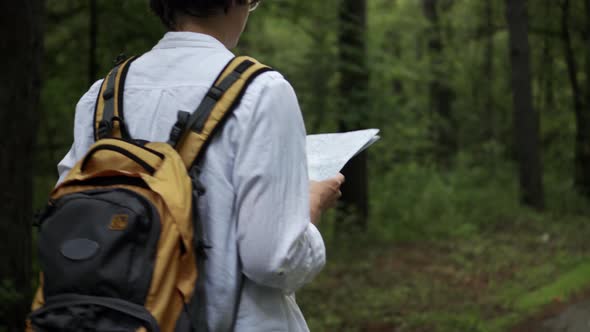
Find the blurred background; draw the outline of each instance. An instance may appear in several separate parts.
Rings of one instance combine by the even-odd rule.
[[[381,128],[381,140],[347,166],[343,201],[338,210],[323,218],[321,228],[328,250],[328,265],[316,280],[298,293],[297,299],[313,331],[538,331],[531,326],[568,308],[570,303],[590,299],[590,126],[590,0],[264,0],[253,14],[236,54],[252,56],[282,72],[296,89],[309,134],[372,128]],[[0,189],[0,251],[4,257],[0,266],[0,331],[19,331],[38,277],[31,220],[32,211],[42,207],[57,178],[56,165],[72,145],[75,103],[93,82],[107,74],[118,54],[136,55],[148,51],[166,32],[149,10],[146,0],[26,0],[21,7],[5,0],[0,5],[4,77],[0,85]]]

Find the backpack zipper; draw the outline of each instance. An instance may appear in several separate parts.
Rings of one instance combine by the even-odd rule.
[[[144,160],[132,153],[125,149],[115,145],[108,144],[104,144],[96,147],[89,151],[83,161],[80,169],[83,171],[87,165],[94,153],[103,150],[108,150],[120,153],[121,154],[136,162],[140,166],[151,175],[155,174],[155,169]],[[157,155],[155,155],[162,159],[164,158]],[[140,147],[144,149],[146,148]]]
[[[115,137],[111,137],[107,139],[111,139],[131,144],[142,149],[152,153],[153,154],[157,156],[161,159],[165,159],[165,155],[153,149],[149,148],[144,145],[140,144],[135,140],[131,140],[120,138]]]

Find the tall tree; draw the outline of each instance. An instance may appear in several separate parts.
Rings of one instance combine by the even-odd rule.
[[[367,37],[367,5],[366,0],[341,0],[339,12],[339,31],[338,35],[339,49],[339,68],[340,78],[339,87],[342,104],[341,105],[342,114],[339,126],[342,131],[361,129],[366,122],[369,109],[368,90]],[[342,188],[342,194],[343,210],[350,215],[351,222],[365,229],[368,215],[368,187],[367,158],[366,153],[362,153],[351,160],[342,172],[346,177],[346,182]]]
[[[436,149],[436,159],[442,166],[449,166],[451,160],[456,151],[457,145],[453,120],[452,105],[454,94],[446,78],[444,66],[444,47],[442,31],[442,27],[440,21],[440,9],[441,1],[437,0],[423,0],[423,12],[429,23],[428,32],[428,48],[430,60],[431,73],[431,77],[429,85],[430,97],[430,107],[435,115],[434,122],[432,126]],[[444,5],[450,6],[453,2],[448,2]]]
[[[399,63],[401,61],[403,48],[401,36],[403,34],[395,27],[391,27],[385,31],[386,37],[385,43],[382,48],[387,53],[391,55],[395,62]],[[405,95],[404,86],[402,80],[399,75],[395,75],[392,81],[392,92],[399,100],[398,104],[403,104]],[[386,2],[380,10],[398,10],[399,6],[399,1],[395,0],[391,0]]]
[[[561,22],[563,47],[568,70],[568,75],[572,91],[574,111],[576,122],[575,159],[575,184],[577,189],[585,196],[590,197],[590,111],[588,107],[590,104],[584,105],[585,96],[581,88],[580,81],[578,77],[578,64],[575,56],[569,24],[571,17],[570,0],[563,0],[561,4],[562,12]]]
[[[484,51],[484,77],[486,78],[484,104],[483,110],[484,140],[490,141],[495,139],[495,117],[493,88],[494,76],[494,53],[495,49],[494,38],[494,9],[492,0],[485,0],[484,5],[484,29],[486,37]]]
[[[311,39],[313,46],[309,48],[308,53],[305,58],[307,63],[303,70],[306,71],[309,87],[314,93],[309,96],[310,105],[314,107],[314,115],[310,130],[317,133],[329,118],[332,101],[329,97],[334,94],[333,88],[326,82],[333,78],[337,69],[335,63],[335,54],[330,50],[333,46],[329,39],[330,35],[329,33],[334,27],[336,16],[328,18],[325,13],[334,7],[334,1],[325,1],[312,2],[308,3],[310,12],[322,14],[308,15],[310,19],[310,27],[307,34]]]
[[[388,36],[387,41],[388,44],[384,49],[391,54],[394,59],[398,62],[401,61],[403,48],[401,44],[401,33],[395,29],[392,29],[387,31]],[[393,78],[392,85],[392,92],[398,99],[399,104],[405,104],[405,92],[403,82],[399,75],[397,75]]]
[[[3,65],[2,81],[0,80],[0,159],[0,202],[0,251],[3,255],[0,271],[0,293],[9,297],[1,299],[0,316],[0,328],[11,332],[23,330],[25,318],[30,309],[31,287],[31,237],[33,154],[37,129],[37,112],[40,88],[40,66],[42,46],[42,22],[43,0],[23,0],[17,5],[11,1],[0,1],[0,49],[9,51],[0,52],[0,61]]]
[[[543,85],[543,98],[542,102],[544,111],[552,111],[555,107],[555,78],[554,74],[555,60],[553,46],[553,37],[546,35],[543,37],[543,41],[541,65],[543,69],[541,76],[541,82]],[[547,8],[552,4],[548,2]]]
[[[590,106],[590,47],[585,47],[586,69],[586,102],[587,110]],[[586,0],[585,5],[586,26],[585,29],[585,46],[590,45],[590,0]]]
[[[528,26],[529,22],[527,0],[506,0],[506,16],[509,32],[509,45],[511,65],[511,82],[513,94],[513,103],[514,135],[516,152],[519,169],[519,175],[521,195],[521,201],[525,204],[538,209],[544,209],[544,195],[539,144],[539,115],[533,106],[532,99],[530,52],[528,36]]]
[[[588,106],[590,106],[590,48],[585,47],[586,63],[586,95],[587,99],[586,101]],[[586,0],[585,5],[586,26],[585,29],[585,39],[586,45],[590,45],[590,0]]]
[[[96,0],[90,0],[89,12],[90,16],[89,25],[89,31],[88,68],[88,75],[89,87],[96,81],[97,77],[98,64],[97,63],[97,52],[98,18],[98,13],[97,4]]]
[[[580,147],[581,157],[580,155],[577,170],[577,182],[578,186],[587,197],[590,197],[590,131],[590,58],[590,37],[590,0],[586,0],[585,5],[586,26],[584,39],[585,39],[584,47],[585,57],[585,75],[586,79],[585,84],[585,95],[584,120],[586,122],[584,127],[586,130],[583,137],[585,145]]]

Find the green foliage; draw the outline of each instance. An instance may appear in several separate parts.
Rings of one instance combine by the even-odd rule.
[[[548,303],[557,299],[566,299],[576,292],[583,290],[587,285],[587,279],[590,274],[590,264],[586,263],[581,265],[570,271],[562,275],[554,282],[530,293],[520,299],[515,303],[515,307],[519,310],[526,312],[536,308],[543,304]]]
[[[253,15],[236,53],[251,55],[279,70],[295,86],[309,133],[336,131],[340,120],[361,115],[368,127],[380,128],[382,139],[369,150],[371,216],[367,235],[334,234],[334,216],[325,218],[321,230],[328,244],[329,263],[326,272],[299,297],[312,331],[392,330],[401,331],[502,331],[521,316],[514,298],[523,297],[527,308],[546,303],[556,289],[586,286],[579,277],[559,276],[588,257],[588,249],[580,244],[588,232],[589,203],[572,189],[575,128],[572,98],[560,37],[560,10],[557,1],[529,1],[534,103],[541,116],[541,140],[548,209],[542,213],[531,211],[518,205],[518,185],[513,157],[512,108],[508,44],[503,2],[492,0],[491,29],[485,26],[485,1],[441,0],[438,8],[442,55],[434,57],[427,48],[431,30],[420,0],[368,0],[367,56],[369,67],[368,105],[360,109],[350,109],[338,91],[338,0],[314,1],[265,1]],[[77,99],[88,89],[89,3],[70,0],[48,0],[41,124],[36,158],[35,205],[41,207],[56,179],[55,166],[71,146],[74,112]],[[98,76],[105,75],[118,53],[139,54],[149,50],[165,32],[143,0],[122,1],[99,1],[98,58]],[[442,121],[431,109],[429,83],[435,78],[453,90],[451,124],[458,146],[448,166],[442,168],[436,160],[437,143],[432,129]],[[572,1],[572,30],[576,59],[583,65],[585,45],[582,32],[586,22],[581,1]],[[484,293],[478,298],[464,281],[482,274],[490,277]],[[7,283],[0,284],[0,302],[16,300],[18,296]],[[579,67],[582,88],[589,90],[589,79]],[[523,267],[513,275],[514,280],[502,276],[516,266]],[[547,235],[552,239],[547,246],[539,246],[539,238]],[[562,280],[558,286],[549,286],[552,280]],[[485,70],[488,59],[491,63],[491,72]],[[394,263],[383,268],[384,259]],[[424,249],[432,246],[441,252]]]
[[[14,283],[10,280],[0,280],[0,318],[7,319],[13,316],[12,315],[11,308],[17,304],[21,304],[25,296],[16,290]],[[3,327],[0,323],[0,331],[3,331]]]
[[[505,175],[512,171],[510,165],[499,166],[495,176],[490,169],[472,164],[469,160],[459,157],[453,172],[442,173],[433,166],[422,166],[416,163],[394,164],[387,174],[372,183],[373,193],[378,199],[373,200],[373,213],[371,223],[377,231],[375,235],[388,236],[398,240],[414,240],[424,238],[434,238],[454,236],[468,236],[481,227],[490,227],[494,225],[511,222],[515,215],[523,213],[517,202],[516,185],[513,178]]]

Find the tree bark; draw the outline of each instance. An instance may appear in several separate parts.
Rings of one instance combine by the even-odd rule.
[[[550,35],[546,34],[541,36],[543,42],[542,59],[541,64],[543,69],[541,75],[542,75],[543,93],[543,111],[550,112],[555,109],[555,90],[554,86],[555,74],[555,54],[553,41],[555,38]],[[544,13],[545,17],[552,17],[553,11],[556,7],[554,2],[546,2],[544,5]]]
[[[588,110],[590,109],[590,47],[585,47],[585,48],[586,83],[585,90],[586,88],[586,100],[585,109]],[[586,0],[585,5],[586,18],[585,41],[585,46],[590,45],[590,0]]]
[[[493,141],[495,138],[495,117],[493,88],[494,76],[494,54],[495,48],[494,42],[493,5],[492,0],[485,0],[484,7],[484,14],[486,37],[484,60],[484,76],[486,80],[485,86],[484,109],[483,108],[484,116],[482,117],[484,128],[484,141]]]
[[[543,91],[543,110],[549,112],[553,111],[555,107],[554,76],[554,69],[555,65],[554,54],[552,47],[553,47],[551,39],[548,37],[544,37],[543,39],[542,62],[541,60],[543,71],[542,75]]]
[[[37,113],[40,89],[40,66],[42,47],[42,22],[43,0],[23,0],[17,5],[10,1],[0,1],[0,50],[0,61],[3,65],[2,79],[0,83],[0,153],[0,203],[0,252],[2,256],[0,267],[0,288],[3,294],[12,293],[8,298],[1,299],[0,318],[0,328],[10,332],[23,330],[25,318],[30,310],[31,296],[31,236],[33,156],[37,125]]]
[[[590,198],[590,114],[588,109],[584,105],[584,96],[580,86],[580,82],[578,76],[578,64],[576,60],[572,44],[570,29],[568,23],[571,17],[570,4],[570,0],[562,0],[562,13],[561,22],[563,46],[573,98],[574,110],[576,121],[575,162],[574,181],[577,190],[583,195]]]
[[[340,80],[339,87],[342,104],[341,105],[342,114],[339,125],[342,131],[362,129],[367,117],[366,113],[369,109],[368,90],[368,72],[366,39],[367,29],[367,7],[366,0],[342,0],[340,4],[339,19],[340,24],[338,37],[339,45],[339,64]],[[342,204],[340,211],[345,213],[350,223],[362,229],[366,228],[368,213],[368,188],[367,157],[366,153],[362,153],[350,161],[342,171],[346,178],[346,182],[342,188]]]
[[[401,35],[400,31],[396,28],[391,28],[386,31],[387,38],[383,47],[384,51],[392,55],[396,62],[400,62],[402,58],[402,54]],[[398,104],[402,105],[406,103],[405,96],[404,85],[401,78],[397,75],[393,78],[392,85],[392,92],[399,100]],[[386,3],[384,8],[396,10],[399,8],[399,2],[396,0],[391,0],[390,3]]]
[[[329,34],[330,26],[326,26],[326,20],[325,16],[319,15],[315,15],[310,18],[312,27],[307,33],[311,37],[312,45],[305,57],[307,59],[305,67],[309,87],[313,93],[308,96],[309,100],[309,105],[314,105],[313,111],[314,115],[311,130],[315,132],[319,131],[325,124],[330,111],[330,99],[327,97],[334,93],[327,82],[333,75],[336,71],[335,60],[336,56],[330,52],[330,47]],[[326,11],[328,7],[325,2],[312,2],[313,5],[308,9],[320,13]]]
[[[511,74],[511,81],[513,93],[514,119],[514,135],[519,173],[521,196],[522,203],[540,210],[544,209],[544,195],[539,145],[539,116],[533,106],[532,99],[530,52],[528,36],[528,10],[526,0],[506,0],[506,15],[509,31],[509,46],[512,69]]]
[[[590,47],[585,47],[586,67],[586,109],[590,108]],[[590,0],[586,0],[585,5],[586,18],[585,41],[586,41],[585,45],[590,45]]]
[[[90,16],[89,25],[89,46],[88,53],[89,51],[88,66],[88,75],[89,87],[96,81],[98,68],[97,61],[97,48],[98,26],[98,15],[97,4],[96,0],[90,0],[89,12]]]
[[[586,106],[590,108],[590,47],[585,47],[586,63]],[[586,44],[584,45],[590,45],[590,0],[586,0],[585,4],[586,20],[585,38]]]
[[[430,23],[428,30],[428,47],[431,65],[431,72],[432,78],[429,83],[430,97],[430,107],[433,111],[435,115],[433,126],[433,135],[435,139],[435,143],[436,159],[440,165],[448,167],[457,148],[452,110],[452,104],[454,96],[453,92],[445,78],[445,72],[442,67],[444,63],[444,48],[439,17],[438,0],[423,0],[423,13]]]

